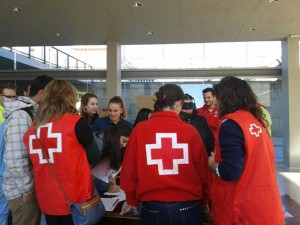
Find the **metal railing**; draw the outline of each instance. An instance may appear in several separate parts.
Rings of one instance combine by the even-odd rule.
[[[47,65],[49,65],[49,69],[75,69],[80,70],[93,69],[93,67],[85,62],[53,46],[30,46],[28,47],[3,47],[3,49],[5,49],[27,57],[41,62]]]

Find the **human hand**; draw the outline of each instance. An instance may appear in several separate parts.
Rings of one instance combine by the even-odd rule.
[[[213,152],[211,152],[211,156],[208,157],[208,163],[209,167],[213,167],[212,166],[215,162],[215,153]]]
[[[122,209],[120,213],[121,216],[123,216],[123,215],[131,210],[133,210],[134,215],[135,214],[138,214],[137,208],[128,204],[127,201],[125,201],[122,207]]]
[[[120,190],[120,186],[119,186],[115,184],[110,184],[109,187],[108,192],[115,193],[115,192],[119,192]]]

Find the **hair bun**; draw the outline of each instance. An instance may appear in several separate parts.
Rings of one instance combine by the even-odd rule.
[[[162,102],[166,100],[166,95],[161,91],[159,91],[155,93],[157,100],[157,102]]]

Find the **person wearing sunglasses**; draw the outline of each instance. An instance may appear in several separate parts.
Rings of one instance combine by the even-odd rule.
[[[6,100],[11,99],[15,99],[16,97],[16,86],[14,84],[10,83],[3,83],[5,84],[0,84],[0,97],[3,103]],[[4,118],[2,114],[4,110],[4,107],[0,105],[0,124],[4,122],[5,119]]]
[[[210,156],[212,151],[214,151],[215,143],[214,137],[204,116],[197,115],[197,109],[194,100],[194,98],[190,95],[186,93],[184,96],[183,105],[180,114],[181,119],[186,122],[189,123],[195,127],[199,133],[206,148],[208,156]]]

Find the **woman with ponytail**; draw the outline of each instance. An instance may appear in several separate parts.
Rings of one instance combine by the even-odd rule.
[[[181,225],[185,224],[194,225],[198,225],[202,223],[200,203],[207,195],[207,154],[203,143],[196,129],[191,125],[182,121],[179,115],[183,105],[184,94],[182,90],[178,85],[172,84],[166,84],[160,88],[156,95],[156,101],[154,105],[154,112],[150,118],[142,123],[137,124],[131,134],[127,145],[122,168],[121,179],[121,188],[126,192],[126,201],[123,206],[121,215],[141,205],[141,225],[155,225],[176,224]]]

